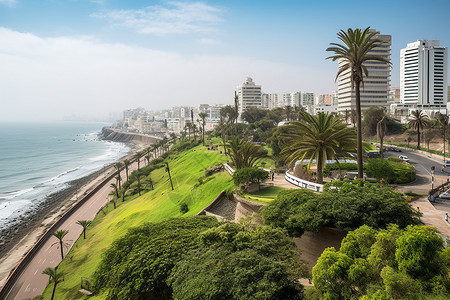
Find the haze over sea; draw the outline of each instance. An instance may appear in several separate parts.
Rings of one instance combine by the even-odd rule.
[[[103,127],[109,125],[105,123],[92,123],[60,122],[58,123],[0,123],[0,228],[7,226],[11,219],[19,217],[34,208],[49,195],[67,187],[70,181],[86,176],[101,169],[124,156],[130,149],[126,144],[99,140],[98,135]]]

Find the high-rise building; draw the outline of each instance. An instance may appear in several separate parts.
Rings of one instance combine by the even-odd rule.
[[[312,106],[314,105],[314,97],[315,99],[314,93],[310,93],[304,92],[306,93],[302,93],[302,99],[301,104],[303,107]]]
[[[364,76],[364,83],[361,87],[360,94],[360,100],[361,110],[367,109],[373,106],[378,106],[387,107],[388,103],[388,97],[390,85],[390,74],[391,70],[390,65],[379,61],[368,61],[363,64],[368,69],[368,76]],[[338,110],[341,111],[356,109],[356,98],[354,88],[352,90],[350,69],[348,69],[339,76],[338,81]],[[382,57],[390,61],[391,45],[391,35],[384,35],[378,34],[374,37],[382,42],[376,47],[367,53],[369,55],[374,55]],[[339,61],[340,66],[346,62],[343,61]]]
[[[277,107],[278,101],[278,94],[269,94],[263,93],[262,96],[262,108],[265,108],[270,110],[276,107]]]
[[[262,107],[262,98],[261,87],[260,85],[256,85],[250,77],[247,77],[246,81],[241,85],[237,87],[237,92],[239,104],[238,111],[239,109],[239,117],[246,109],[250,107],[258,107],[258,108]]]
[[[300,107],[301,105],[301,92],[293,92],[295,93],[291,93],[291,106],[294,107]]]
[[[446,107],[448,98],[448,74],[448,47],[440,47],[438,40],[419,40],[415,42],[407,44],[407,47],[400,50],[400,99],[402,104],[413,105],[421,109]]]
[[[283,96],[283,106],[291,106],[291,93],[284,93]]]

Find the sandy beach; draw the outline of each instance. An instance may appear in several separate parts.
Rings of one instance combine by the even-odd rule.
[[[37,208],[37,209],[18,218],[16,224],[6,229],[0,229],[0,288],[4,284],[11,271],[12,271],[22,258],[39,239],[61,216],[81,199],[86,194],[94,188],[115,171],[112,163],[111,165],[84,177],[71,181],[66,189],[50,194]],[[137,151],[143,149],[145,145],[138,143],[129,143],[131,150],[128,155],[119,161],[129,158]]]

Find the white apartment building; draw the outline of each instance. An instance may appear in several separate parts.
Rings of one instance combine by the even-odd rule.
[[[284,93],[283,96],[283,105],[282,105],[283,107],[288,106],[292,106],[291,103],[292,103],[291,98],[291,93]]]
[[[406,45],[408,46],[400,51],[400,100],[402,104],[414,106],[421,109],[437,109],[447,107],[448,95],[448,47],[440,47],[438,40],[419,40]]]
[[[262,97],[261,86],[254,83],[252,78],[247,77],[246,81],[241,85],[237,87],[237,92],[239,104],[238,111],[239,109],[239,117],[246,109],[250,107],[258,107],[258,108],[262,107]]]
[[[315,115],[321,112],[329,114],[330,113],[336,113],[338,112],[337,107],[330,104],[322,104],[324,103],[316,105],[313,108],[313,114],[315,114]]]
[[[302,92],[301,106],[305,107],[312,106],[314,105],[314,101],[315,97],[314,93],[310,93],[307,92],[303,93]]]
[[[388,97],[390,85],[390,77],[391,69],[389,65],[383,62],[375,61],[367,61],[364,65],[368,71],[368,76],[364,76],[364,84],[361,88],[360,102],[362,111],[374,106],[383,107],[387,107],[388,103]],[[340,75],[338,79],[338,110],[341,111],[356,109],[356,99],[355,92],[351,86],[351,78],[350,70],[347,70]],[[368,55],[373,55],[380,56],[390,61],[391,53],[391,35],[384,35],[378,34],[374,37],[382,41],[377,47],[368,52]],[[339,65],[343,65],[344,61],[339,61]]]
[[[270,110],[278,106],[278,94],[273,94],[275,93],[269,94],[263,93],[262,96],[262,108],[268,109]]]
[[[295,93],[291,93],[291,106],[294,107],[300,107],[301,105],[301,92],[293,92]]]

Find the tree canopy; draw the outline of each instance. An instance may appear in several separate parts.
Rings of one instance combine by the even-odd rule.
[[[108,299],[278,299],[300,299],[302,295],[302,287],[297,280],[304,270],[297,261],[293,241],[287,237],[283,230],[249,223],[241,225],[233,223],[220,223],[213,217],[195,216],[197,217],[177,218],[154,224],[148,224],[132,229],[120,239],[114,242],[106,252],[94,275],[95,292],[107,292]]]
[[[423,226],[409,226],[402,230],[396,225],[391,225],[382,230],[376,230],[368,226],[364,225],[348,234],[342,241],[340,250],[336,252],[335,248],[327,248],[322,254],[313,268],[313,282],[315,287],[322,295],[322,299],[421,299],[431,295],[444,297],[450,293],[450,281],[448,277],[448,272],[450,265],[450,248],[444,249],[443,239],[438,236],[435,228]]]
[[[343,230],[350,230],[355,229],[365,224],[375,228],[384,228],[392,222],[402,227],[412,224],[418,223],[417,217],[418,213],[411,207],[402,194],[389,187],[374,185],[360,180],[352,182],[347,179],[343,181],[335,181],[331,184],[326,185],[323,193],[318,194],[308,190],[295,190],[283,191],[278,194],[275,200],[268,204],[262,211],[262,215],[266,224],[285,228],[293,236],[301,236],[305,230],[317,232],[324,226],[334,227]]]

